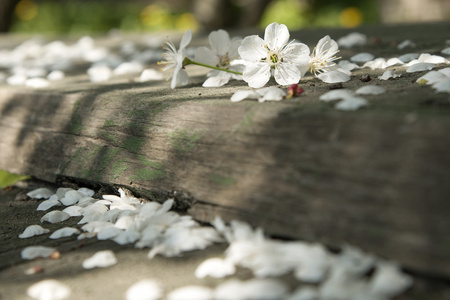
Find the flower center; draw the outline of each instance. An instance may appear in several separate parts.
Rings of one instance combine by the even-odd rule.
[[[270,53],[269,55],[269,59],[273,65],[279,64],[277,63],[280,61],[279,57],[277,53]]]
[[[228,68],[230,64],[230,60],[227,54],[226,54],[222,56],[219,56],[219,62],[218,67],[224,68]]]

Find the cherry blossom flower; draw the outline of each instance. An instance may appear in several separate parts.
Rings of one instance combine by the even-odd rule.
[[[229,34],[224,30],[217,30],[219,31],[214,31],[209,34],[209,41],[211,48],[203,47],[197,48],[195,54],[195,61],[208,65],[237,72],[242,72],[244,66],[240,64],[233,64],[233,61],[238,59],[239,57],[238,49],[242,42],[242,39],[235,39],[231,40]],[[229,82],[230,79],[242,79],[242,76],[237,74],[216,70],[212,70],[207,75],[209,78],[203,84],[204,87],[217,87],[222,86]]]
[[[166,65],[161,69],[164,71],[170,71],[171,73],[169,79],[171,78],[171,88],[173,89],[178,86],[182,85],[183,86],[189,82],[189,78],[187,72],[182,68],[184,67],[183,62],[186,57],[186,51],[185,49],[190,42],[192,38],[192,31],[188,30],[183,36],[181,40],[179,49],[177,50],[175,46],[172,42],[166,42],[165,46],[163,46],[163,49],[167,50],[163,55],[164,61],[158,63],[162,65]]]
[[[248,63],[245,67],[243,73],[243,79],[248,83],[250,87],[259,88],[265,85],[273,75],[276,82],[281,85],[288,85],[298,83],[302,75],[297,66],[303,66],[308,64],[310,51],[305,44],[292,41],[288,43],[289,37],[289,32],[285,24],[272,23],[267,26],[265,32],[264,40],[256,35],[249,36],[244,39],[238,51],[242,58]]]
[[[337,43],[327,35],[321,39],[319,41],[311,54],[309,63],[306,67],[305,65],[299,66],[302,76],[308,70],[318,78],[327,83],[345,82],[350,80],[350,71],[339,68],[335,62],[335,61],[341,58],[336,56],[339,51]]]

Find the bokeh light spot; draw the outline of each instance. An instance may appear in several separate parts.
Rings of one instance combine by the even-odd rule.
[[[349,28],[356,27],[360,25],[363,21],[363,17],[362,13],[360,9],[356,7],[349,7],[344,9],[343,9],[340,14],[340,23],[342,27]]]
[[[28,21],[33,19],[37,16],[38,12],[38,7],[36,3],[34,1],[30,0],[22,0],[16,5],[15,9],[15,13],[18,18],[23,21]]]

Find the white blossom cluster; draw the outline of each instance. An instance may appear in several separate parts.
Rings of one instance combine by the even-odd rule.
[[[219,218],[215,219],[210,226],[202,226],[189,216],[182,215],[170,210],[174,201],[170,199],[161,204],[154,202],[143,202],[119,188],[120,197],[115,195],[103,195],[102,199],[93,199],[94,191],[84,188],[76,190],[68,188],[59,188],[56,193],[44,187],[27,193],[31,198],[44,199],[38,206],[38,212],[56,208],[65,208],[48,212],[41,218],[41,222],[60,223],[72,217],[80,217],[77,227],[63,227],[54,231],[48,238],[55,239],[76,235],[78,239],[91,238],[95,237],[99,240],[111,240],[121,245],[134,244],[136,248],[151,248],[147,257],[152,258],[158,254],[168,257],[178,256],[187,251],[203,249],[216,242],[225,242],[229,245],[223,257],[209,258],[199,265],[194,273],[199,280],[206,277],[221,278],[233,276],[239,267],[250,269],[256,278],[245,281],[236,280],[232,277],[214,288],[199,285],[187,286],[168,292],[164,298],[164,290],[162,284],[155,279],[144,279],[136,283],[127,290],[126,300],[149,299],[165,299],[169,300],[194,299],[198,300],[255,299],[286,299],[335,300],[370,299],[377,300],[390,299],[403,292],[412,285],[412,279],[402,271],[398,265],[375,257],[350,246],[345,246],[339,254],[329,252],[323,245],[298,241],[284,241],[271,239],[264,236],[262,229],[255,229],[243,222],[232,220],[228,226]],[[34,299],[58,300],[70,297],[71,287],[54,279],[47,279],[31,285],[27,294]],[[112,250],[102,250],[82,262],[83,269],[106,268],[119,263]],[[59,258],[60,254],[56,248],[39,246],[26,247],[21,254],[23,259],[30,259],[53,257]],[[27,238],[37,235],[49,234],[50,230],[38,225],[29,225],[18,237]],[[299,287],[293,291],[281,280],[274,277],[291,274],[299,281]],[[374,273],[368,276],[369,271]]]

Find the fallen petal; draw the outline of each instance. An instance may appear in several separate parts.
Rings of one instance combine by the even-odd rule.
[[[179,288],[170,292],[167,296],[167,300],[210,300],[214,299],[213,297],[214,293],[212,289],[206,287],[200,286],[188,286],[180,288]]]
[[[349,97],[351,98],[346,98],[335,105],[335,108],[339,110],[348,111],[353,111],[359,109],[360,107],[367,106],[368,104],[367,100],[363,98],[357,97]]]
[[[366,85],[356,90],[356,94],[367,95],[377,95],[382,94],[386,92],[385,88],[375,85]]]
[[[206,80],[203,84],[202,86],[205,87],[220,87],[228,83],[230,78],[222,77],[219,76],[215,77],[211,77]]]
[[[419,62],[408,67],[406,71],[408,73],[419,72],[428,70],[432,70],[434,68],[435,64],[431,63],[421,62]]]
[[[350,59],[350,60],[356,63],[365,63],[369,61],[374,60],[374,55],[366,52],[365,52],[354,55]]]
[[[60,211],[51,211],[43,216],[40,221],[41,223],[47,221],[45,222],[54,223],[62,222],[70,218],[70,216],[68,213]]]
[[[45,200],[39,204],[36,210],[39,211],[45,211],[55,206],[61,206],[61,204],[58,200],[56,195],[52,195],[48,200]]]
[[[51,197],[54,193],[55,192],[47,188],[38,188],[27,193],[27,196],[34,199],[47,199]]]
[[[378,77],[378,79],[383,80],[387,80],[391,78],[396,78],[401,77],[401,74],[398,74],[396,73],[392,70],[389,70],[385,71],[382,75]]]
[[[71,293],[71,289],[65,284],[59,281],[52,279],[47,279],[38,282],[30,286],[27,290],[28,296],[34,299],[41,300],[61,300],[69,297]]]
[[[335,89],[337,90],[332,90],[323,94],[318,98],[321,100],[327,102],[335,100],[344,99],[344,98],[353,97],[355,94],[356,93],[348,89]]]
[[[350,80],[350,76],[342,72],[337,70],[332,70],[334,71],[331,71],[319,74],[317,77],[321,80],[326,83],[335,83],[346,82]]]
[[[104,251],[99,251],[89,258],[84,260],[82,264],[83,268],[86,269],[90,269],[98,267],[100,268],[104,268],[109,267],[116,264],[117,260],[115,256],[113,251],[109,250],[102,250]]]
[[[57,239],[71,236],[75,234],[80,234],[80,232],[78,229],[70,227],[66,227],[59,229],[52,233],[49,238],[52,239]]]
[[[259,97],[259,96],[255,91],[251,90],[238,90],[232,95],[231,100],[233,102],[237,102],[241,101],[245,99],[258,99]]]
[[[381,262],[376,268],[372,278],[370,282],[370,289],[372,293],[382,298],[391,298],[396,296],[403,292],[412,285],[413,281],[411,277],[402,272],[398,266],[391,263]]]
[[[49,229],[45,229],[39,225],[30,225],[23,231],[24,232],[17,237],[22,238],[27,238],[39,235],[45,234],[50,232],[50,230]]]
[[[54,252],[58,251],[54,248],[43,246],[30,246],[28,247],[27,247],[21,251],[21,255],[22,259],[33,260],[31,259],[40,258],[47,258],[51,256]]]
[[[220,258],[210,258],[201,263],[197,268],[194,275],[198,278],[204,278],[208,276],[215,278],[222,278],[231,275],[235,273],[235,266],[231,262],[224,260]]]
[[[437,93],[441,92],[450,93],[450,77],[449,79],[443,80],[437,83],[436,83],[432,86],[436,91]]]
[[[140,82],[153,81],[157,81],[164,80],[164,76],[162,72],[157,71],[153,69],[145,69],[140,76],[139,80]]]
[[[157,281],[150,279],[144,279],[132,285],[126,292],[126,300],[155,300],[160,299],[163,295],[163,290],[161,286]]]

